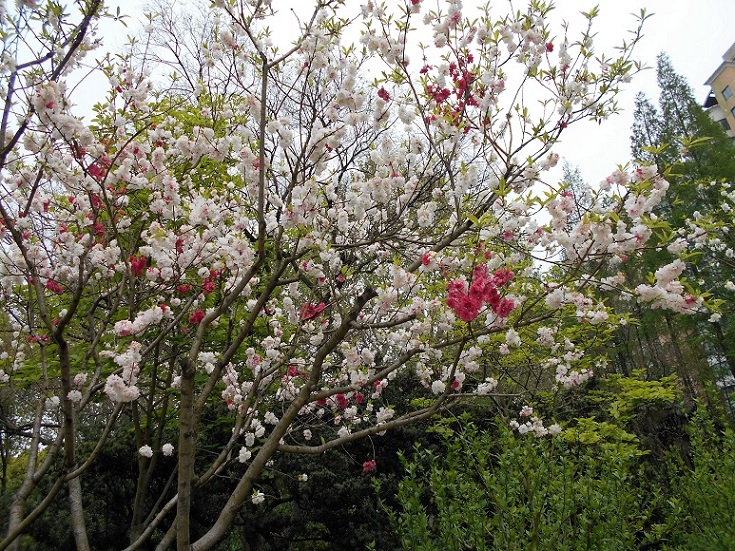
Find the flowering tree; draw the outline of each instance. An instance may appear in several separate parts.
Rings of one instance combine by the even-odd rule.
[[[591,26],[597,12],[585,14],[590,25],[577,40],[553,30],[551,5],[537,1],[510,16],[481,11],[468,18],[457,0],[433,10],[418,0],[391,8],[369,1],[354,13],[340,0],[318,0],[289,47],[279,49],[266,25],[275,12],[269,1],[215,1],[199,57],[184,59],[175,43],[171,89],[162,92],[150,78],[150,59],[172,59],[145,49],[156,42],[151,34],[136,56],[99,64],[111,86],[91,125],[74,113],[71,90],[64,81],[92,44],[88,36],[100,9],[100,0],[77,1],[75,14],[64,14],[54,3],[23,2],[16,12],[4,14],[2,172],[2,288],[6,320],[13,332],[3,352],[2,383],[10,390],[32,382],[35,410],[12,419],[30,427],[12,434],[28,465],[10,507],[5,549],[66,490],[76,547],[89,548],[82,491],[86,473],[125,422],[132,426],[137,443],[138,489],[132,508],[129,550],[156,542],[159,548],[208,549],[224,538],[239,508],[268,500],[256,485],[276,453],[313,454],[427,418],[467,396],[519,396],[538,385],[575,386],[588,379],[604,357],[585,355],[585,348],[624,321],[597,294],[614,288],[631,299],[683,312],[705,307],[677,278],[683,266],[678,260],[659,269],[649,286],[595,274],[644,248],[653,231],[649,215],[668,187],[654,169],[618,170],[595,190],[586,189],[585,212],[569,223],[575,198],[545,181],[544,173],[558,161],[552,149],[568,125],[586,119],[602,120],[614,112],[617,87],[639,68],[630,57],[639,31],[614,59],[595,54]],[[193,497],[224,473],[236,480],[213,525],[194,536],[189,522]],[[210,411],[225,413],[230,436],[214,450],[201,437]],[[398,404],[385,400],[385,390],[400,376],[425,397]],[[169,456],[177,464],[160,496],[148,496],[151,473]],[[550,430],[525,407],[514,426],[543,436]],[[516,368],[532,350],[535,361],[522,376]],[[81,431],[92,422],[98,427],[91,442]],[[353,45],[347,39],[354,28],[361,32]]]

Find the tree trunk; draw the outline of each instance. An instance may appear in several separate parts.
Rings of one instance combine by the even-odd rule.
[[[679,342],[679,337],[672,323],[670,315],[666,314],[664,316],[669,333],[669,336],[676,360],[678,366],[677,373],[684,383],[687,395],[687,400],[692,401],[696,400],[696,391],[692,382],[692,379],[688,371],[682,351]]]
[[[732,351],[728,345],[725,338],[721,323],[719,322],[714,322],[713,325],[715,328],[716,336],[717,334],[718,343],[726,360],[731,373],[734,378],[735,376],[735,358],[733,355]]]
[[[82,499],[82,491],[81,482],[79,477],[74,477],[67,484],[69,495],[68,495],[70,510],[70,518],[73,534],[76,543],[77,551],[90,551],[84,515],[84,511]]]
[[[176,529],[177,551],[190,551],[190,512],[194,473],[195,432],[194,399],[195,367],[188,357],[182,359],[181,388],[179,439],[178,445],[179,449],[179,466]]]

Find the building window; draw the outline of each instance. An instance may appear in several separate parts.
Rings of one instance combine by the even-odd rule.
[[[733,117],[735,118],[735,107],[733,107],[730,111]]]
[[[733,95],[733,93],[729,86],[727,86],[723,89],[722,94],[723,98],[726,100],[730,99]]]
[[[718,121],[725,130],[726,131],[730,131],[731,129],[731,127],[728,121],[729,120],[722,118],[724,119],[722,119]]]

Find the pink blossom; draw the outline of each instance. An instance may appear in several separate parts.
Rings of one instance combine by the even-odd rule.
[[[362,469],[364,473],[368,473],[376,469],[376,461],[374,460],[367,460],[369,461],[365,461],[362,465]]]
[[[498,287],[502,287],[514,278],[514,272],[506,268],[503,268],[496,271],[493,277],[493,283]]]
[[[510,299],[502,299],[498,305],[493,307],[493,310],[495,314],[502,318],[506,318],[512,311],[515,307],[515,303]]]
[[[481,300],[475,297],[472,297],[463,292],[451,290],[446,301],[447,305],[455,311],[455,312],[463,321],[468,322],[472,321],[478,314],[482,304]]]
[[[115,323],[114,330],[115,334],[122,337],[131,335],[135,333],[135,328],[132,321],[128,320],[122,320]]]
[[[507,284],[514,276],[513,272],[505,268],[497,270],[492,278],[488,278],[488,265],[480,264],[473,268],[473,281],[468,292],[465,292],[466,284],[460,280],[452,280],[448,282],[448,296],[446,302],[464,322],[470,322],[478,315],[483,303],[489,304],[495,313],[501,317],[506,317],[516,307],[511,299],[501,299],[497,288]]]
[[[206,278],[202,284],[203,293],[208,294],[215,290],[216,287],[214,282],[210,279]]]
[[[486,264],[479,264],[473,268],[473,280],[477,280],[486,279],[488,275],[488,268]]]

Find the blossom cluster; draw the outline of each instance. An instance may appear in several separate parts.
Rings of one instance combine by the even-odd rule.
[[[474,267],[472,282],[468,290],[465,282],[461,280],[450,280],[447,285],[448,289],[447,304],[464,321],[469,323],[477,317],[483,304],[488,304],[499,318],[506,318],[515,307],[514,301],[510,299],[501,297],[499,289],[513,279],[514,273],[507,269],[499,269],[490,278],[487,265],[481,264]]]

